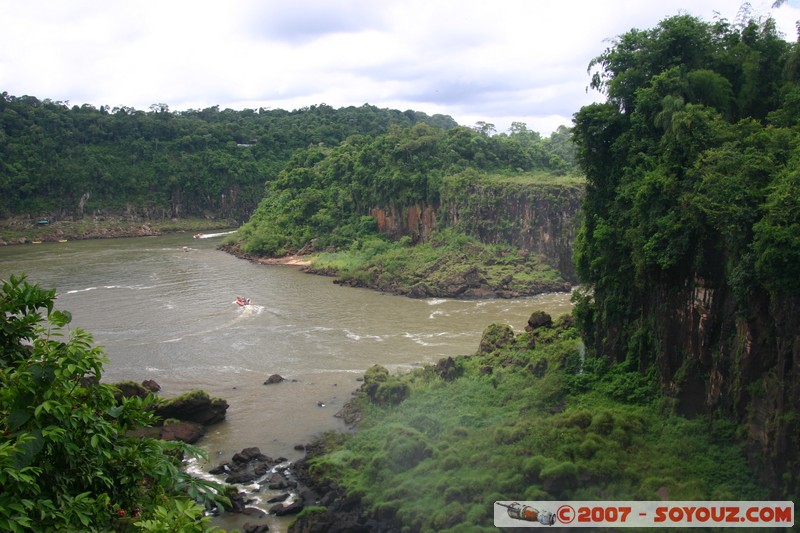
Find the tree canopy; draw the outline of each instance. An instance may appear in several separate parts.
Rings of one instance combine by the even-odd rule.
[[[295,151],[312,145],[335,146],[351,135],[372,136],[386,132],[391,125],[409,127],[420,122],[447,129],[457,125],[450,117],[439,115],[429,116],[422,112],[382,109],[368,105],[336,109],[324,104],[291,111],[262,109],[237,111],[215,107],[171,113],[167,104],[155,104],[146,112],[127,107],[70,106],[66,103],[1,93],[0,98],[0,217],[22,214],[32,216],[78,216],[97,213],[136,212],[147,218],[214,215],[244,220],[261,198],[264,181],[274,178]]]
[[[633,354],[642,346],[626,341],[644,326],[643,310],[655,283],[682,287],[696,279],[718,280],[736,293],[740,312],[745,312],[747,296],[764,290],[774,294],[800,294],[797,260],[800,256],[800,212],[797,208],[800,129],[797,101],[800,96],[796,71],[798,44],[787,42],[777,31],[773,20],[748,20],[733,24],[721,19],[709,23],[685,14],[664,20],[652,31],[633,30],[623,35],[591,63],[593,87],[607,94],[606,102],[586,106],[576,114],[574,132],[580,164],[586,175],[585,221],[576,247],[575,260],[581,278],[594,289],[593,305],[584,307],[585,333],[597,349],[621,359]]]

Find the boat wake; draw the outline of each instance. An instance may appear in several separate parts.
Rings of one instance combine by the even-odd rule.
[[[266,308],[260,305],[250,304],[243,306],[239,306],[239,310],[237,314],[233,319],[214,327],[186,334],[180,337],[170,339],[162,341],[164,343],[172,343],[179,342],[188,337],[202,336],[221,331],[230,329],[237,325],[239,322],[248,318],[262,314]]]
[[[235,233],[239,230],[233,230],[231,231],[217,233],[199,234],[198,233],[195,237],[199,239],[203,239],[212,238],[218,237]]]

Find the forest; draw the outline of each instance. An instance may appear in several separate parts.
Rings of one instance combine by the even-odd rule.
[[[471,128],[458,126],[451,117],[440,115],[428,116],[420,111],[381,109],[367,104],[336,109],[324,104],[289,111],[278,109],[220,110],[218,106],[200,110],[170,111],[167,104],[153,104],[147,112],[127,107],[76,105],[28,96],[14,96],[4,92],[0,96],[0,219],[18,216],[71,219],[100,215],[123,215],[145,219],[166,219],[192,216],[246,221],[264,195],[264,185],[273,182],[290,161],[310,161],[329,150],[372,144],[373,157],[389,156],[395,149],[407,151],[408,160],[428,158],[434,154],[424,152],[425,143],[448,132],[453,151],[445,165],[473,165],[479,168],[507,168],[527,170],[544,166],[568,166],[573,152],[566,129],[546,140],[517,122],[510,134],[489,135],[494,126],[482,122]],[[403,147],[390,147],[394,139],[408,138]],[[373,140],[391,131],[395,132],[378,143]]]

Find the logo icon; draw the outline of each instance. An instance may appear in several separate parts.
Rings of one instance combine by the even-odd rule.
[[[556,521],[556,517],[552,512],[546,511],[541,511],[533,507],[514,502],[509,505],[503,504],[505,503],[496,502],[496,504],[507,509],[508,516],[513,519],[531,522],[537,522],[543,525],[548,525],[552,526]]]

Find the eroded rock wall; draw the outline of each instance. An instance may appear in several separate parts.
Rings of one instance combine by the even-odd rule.
[[[402,207],[372,208],[369,214],[376,219],[379,231],[396,239],[408,235],[415,242],[426,239],[437,227],[451,227],[464,232],[490,244],[509,244],[542,256],[568,280],[575,281],[576,277],[572,259],[573,245],[579,225],[579,216],[583,190],[581,186],[565,186],[532,184],[479,182],[459,183],[443,189],[440,204],[413,205]]]
[[[771,297],[766,292],[750,295],[745,308],[736,302],[732,290],[714,279],[697,276],[680,288],[669,284],[652,285],[649,298],[644,307],[644,323],[652,323],[662,390],[675,398],[677,411],[686,416],[701,416],[719,411],[740,421],[742,430],[746,435],[748,457],[764,483],[772,488],[775,497],[798,491],[800,469],[800,421],[797,414],[800,410],[800,297]],[[649,361],[640,361],[644,368]]]

